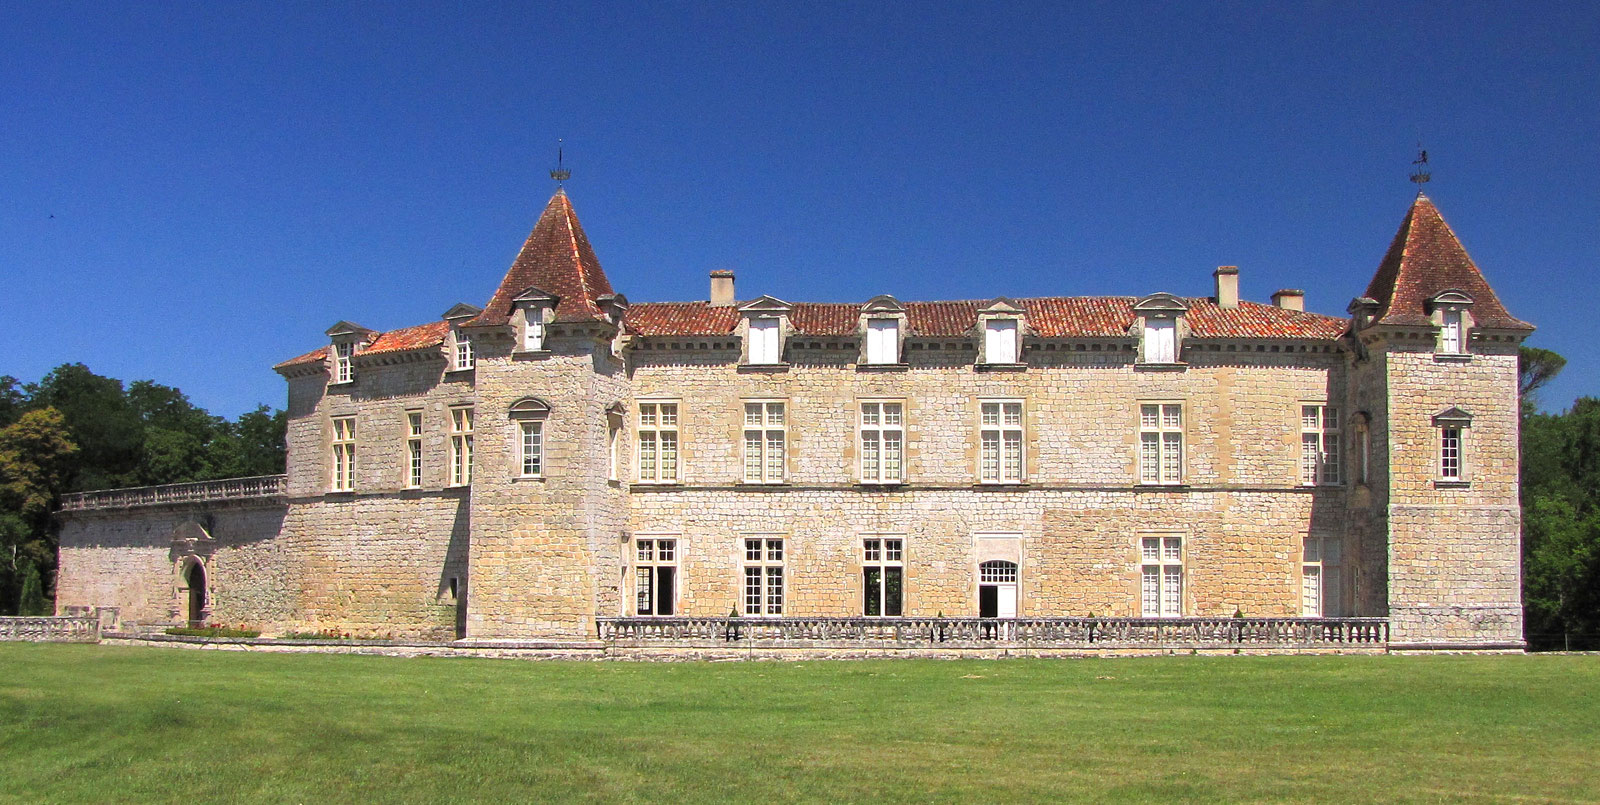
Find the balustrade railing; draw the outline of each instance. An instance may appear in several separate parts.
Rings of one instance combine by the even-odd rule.
[[[0,617],[0,641],[57,642],[98,642],[100,638],[100,618],[95,616],[46,616],[42,617]]]
[[[600,640],[614,644],[723,643],[854,643],[898,646],[1003,644],[1039,647],[1129,648],[1382,647],[1388,643],[1388,621],[1383,618],[1086,618],[878,618],[626,617],[597,619]]]
[[[81,511],[103,509],[116,509],[173,504],[213,502],[285,497],[287,488],[285,474],[141,487],[113,489],[67,494],[62,496],[61,511]]]

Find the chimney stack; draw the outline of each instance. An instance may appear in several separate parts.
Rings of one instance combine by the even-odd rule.
[[[718,307],[734,306],[735,302],[735,276],[733,270],[712,270],[710,274],[710,305]]]
[[[1219,307],[1225,309],[1237,308],[1239,303],[1238,267],[1234,266],[1219,266],[1214,273],[1216,288],[1216,302]]]
[[[1272,302],[1275,306],[1287,310],[1304,311],[1304,291],[1297,289],[1281,289],[1271,295]]]

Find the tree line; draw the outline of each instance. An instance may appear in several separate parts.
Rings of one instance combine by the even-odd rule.
[[[0,614],[49,614],[57,559],[57,524],[52,515],[64,493],[119,487],[140,486],[283,473],[285,465],[285,413],[262,406],[229,421],[194,405],[179,389],[145,380],[128,383],[96,374],[81,363],[59,365],[36,383],[25,384],[10,376],[0,376]]]

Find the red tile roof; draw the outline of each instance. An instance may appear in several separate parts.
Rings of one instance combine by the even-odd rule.
[[[1209,298],[1186,299],[1189,308],[1187,319],[1193,338],[1253,338],[1336,339],[1346,331],[1349,322],[1342,318],[1285,309],[1252,302],[1241,302],[1238,308],[1221,309]],[[1132,309],[1135,297],[1046,297],[1016,300],[1024,309],[1028,327],[1039,337],[1056,338],[1125,337],[1136,318]],[[705,302],[672,303],[641,303],[630,306],[623,323],[629,332],[644,336],[720,336],[734,333],[740,315],[735,307],[714,307]],[[905,302],[909,335],[925,337],[964,337],[975,329],[980,301]],[[835,303],[796,303],[790,311],[790,322],[797,336],[849,336],[855,334],[861,312],[860,305]]]
[[[530,288],[535,288],[559,298],[555,311],[557,321],[601,321],[605,318],[596,300],[613,291],[565,193],[559,190],[551,199],[495,293],[481,314],[466,324],[471,325],[499,325],[508,322],[512,309],[512,300]]]
[[[367,347],[360,351],[359,355],[405,351],[426,348],[435,348],[441,346],[449,329],[449,322],[438,321],[425,324],[377,334]],[[321,362],[327,359],[330,347],[325,346],[313,351],[278,364],[273,368],[278,369]]]
[[[1464,292],[1475,300],[1470,310],[1475,325],[1481,327],[1532,330],[1532,326],[1510,315],[1433,203],[1424,195],[1419,194],[1403,221],[1365,294],[1379,303],[1379,313],[1374,323],[1413,326],[1425,326],[1431,324],[1426,308],[1426,301],[1443,291],[1454,289]]]

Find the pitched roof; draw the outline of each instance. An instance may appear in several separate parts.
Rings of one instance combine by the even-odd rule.
[[[1378,302],[1380,311],[1373,323],[1413,326],[1431,324],[1426,307],[1427,301],[1442,291],[1453,289],[1464,292],[1474,300],[1471,312],[1474,323],[1480,327],[1532,330],[1532,326],[1510,315],[1433,203],[1424,195],[1419,194],[1404,219],[1364,295]]]
[[[599,296],[614,293],[564,191],[558,190],[551,199],[498,288],[482,313],[466,324],[471,325],[498,325],[508,323],[513,300],[532,286],[559,298],[555,311],[557,321],[588,321],[603,320],[604,316],[597,302]]]
[[[1336,339],[1347,330],[1347,319],[1291,310],[1252,302],[1241,302],[1237,308],[1223,309],[1209,298],[1190,298],[1187,318],[1192,338],[1261,338]],[[1134,297],[1046,297],[1014,300],[1023,308],[1029,328],[1040,338],[1124,337],[1135,320]],[[706,302],[680,302],[672,303],[638,303],[629,308],[623,322],[628,332],[643,336],[720,336],[733,334],[741,316],[736,308],[711,306]],[[905,302],[909,335],[924,337],[962,337],[975,330],[982,301]],[[845,303],[794,303],[789,315],[795,334],[803,336],[847,336],[855,334],[861,312],[860,305]]]
[[[368,346],[360,351],[359,355],[404,351],[441,346],[449,329],[449,322],[437,321],[421,325],[376,334]],[[279,369],[320,362],[327,359],[330,347],[325,346],[278,364],[273,369]]]

